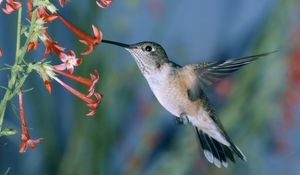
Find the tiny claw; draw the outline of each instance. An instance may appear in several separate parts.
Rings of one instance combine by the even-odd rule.
[[[190,123],[190,122],[187,116],[185,115],[187,114],[181,114],[180,117],[175,117],[176,123],[176,124],[181,125],[185,125],[189,123]]]

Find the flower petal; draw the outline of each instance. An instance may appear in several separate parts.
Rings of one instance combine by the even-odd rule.
[[[7,2],[4,9],[3,7],[2,10],[2,11],[7,14],[9,14],[20,8],[22,5],[21,3],[13,0],[7,0]]]
[[[64,53],[60,53],[59,56],[59,57],[62,62],[66,62],[68,57],[69,56]]]
[[[84,51],[79,54],[83,55],[87,55],[90,54],[93,50],[93,46],[89,45],[89,47]]]
[[[78,66],[81,65],[82,61],[82,60],[83,59],[79,58],[75,61],[74,66]]]
[[[94,72],[95,70],[95,74],[90,74],[91,79],[92,81],[91,85],[90,85],[88,90],[89,92],[88,96],[89,96],[93,95],[95,90],[94,90],[96,85],[99,80],[99,74],[97,70],[95,68]]]
[[[95,36],[96,39],[97,37],[97,40],[102,40],[103,36],[103,33],[100,31],[102,30],[100,30],[94,25],[92,25],[93,32]]]
[[[50,81],[49,80],[45,80],[44,83],[45,86],[49,94],[51,94],[52,90],[52,85]]]
[[[74,66],[69,64],[66,65],[67,71],[69,74],[73,74],[74,70]]]
[[[71,57],[75,57],[75,54],[73,50],[69,50],[68,53],[69,56]]]
[[[33,149],[35,148],[37,143],[39,143],[45,139],[42,138],[39,138],[35,139],[29,139],[27,142],[28,146]]]
[[[96,3],[98,6],[102,8],[106,8],[109,7],[112,2],[112,0],[101,0],[101,3],[100,2],[96,1]],[[102,4],[101,4],[102,3]]]
[[[66,64],[62,63],[63,64],[55,65],[53,67],[54,69],[63,71],[64,70],[67,68]]]

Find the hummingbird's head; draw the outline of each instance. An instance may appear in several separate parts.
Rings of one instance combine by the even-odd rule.
[[[117,42],[106,40],[102,40],[103,43],[107,43],[117,45],[123,47],[130,52],[130,53],[134,58],[140,69],[143,73],[149,73],[156,70],[160,68],[162,64],[166,63],[168,60],[167,55],[162,46],[154,42],[151,42],[147,41],[129,45]]]

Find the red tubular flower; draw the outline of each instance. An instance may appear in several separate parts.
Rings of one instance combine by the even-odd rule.
[[[96,113],[98,108],[103,96],[101,96],[103,95],[97,92],[95,92],[91,95],[94,95],[96,99],[91,103],[88,103],[87,105],[90,109],[88,113],[87,112],[86,116],[94,116]],[[88,97],[91,98],[91,96]]]
[[[59,55],[64,52],[65,48],[61,47],[63,46],[58,45],[58,43],[52,40],[47,39],[44,44],[45,44],[45,49],[46,47],[44,54],[44,58],[47,55],[52,54],[50,53],[54,52],[58,55]]]
[[[93,95],[95,91],[95,86],[96,84],[99,80],[99,74],[97,70],[95,68],[95,74],[90,74],[90,79],[85,78],[80,76],[76,76],[68,73],[63,72],[54,68],[53,71],[69,78],[73,80],[83,84],[87,86],[88,88],[88,90],[89,94],[87,96],[89,97]]]
[[[100,2],[96,1],[96,3],[99,7],[104,8],[106,8],[110,6],[112,2],[112,0],[101,0]]]
[[[2,48],[0,48],[0,58],[2,55]]]
[[[54,68],[54,69],[62,71],[66,69],[67,69],[68,73],[72,74],[74,70],[74,66],[78,66],[82,63],[82,59],[80,58],[76,58],[76,55],[75,54],[72,50],[68,52],[68,54],[61,53],[59,56],[61,60],[64,63],[57,65],[53,66]]]
[[[32,0],[27,0],[27,6],[29,17],[30,22],[32,17],[32,11],[33,7],[31,1]]]
[[[88,96],[82,93],[65,83],[58,78],[56,77],[54,77],[52,78],[64,87],[70,92],[79,98],[88,103],[87,104],[87,105],[90,109],[88,113],[85,115],[90,116],[96,115],[95,114],[96,112],[102,99],[102,95],[100,93],[96,92],[95,92],[90,96]],[[94,98],[92,98],[92,95],[96,97]]]
[[[43,18],[45,22],[52,22],[55,18],[56,20],[57,16],[49,13],[48,10],[45,9],[45,7],[39,7],[37,15],[37,18]],[[33,7],[31,1],[32,0],[27,0],[27,5],[29,16],[30,21],[32,16],[32,11]]]
[[[35,51],[38,47],[38,40],[34,40],[36,41],[29,42],[27,50],[29,52],[33,50],[34,49]]]
[[[24,111],[23,105],[22,92],[18,93],[19,97],[20,112],[21,128],[22,132],[21,137],[21,142],[19,152],[21,153],[25,153],[28,147],[28,146],[33,149],[35,148],[37,143],[41,142],[43,139],[44,138],[32,139],[30,138],[26,123]]]
[[[90,74],[91,79],[89,84],[86,85],[90,88],[88,89],[89,93],[88,96],[92,96],[94,94],[95,88],[96,83],[99,81],[99,74],[97,70],[95,68],[94,72],[95,70],[95,74]]]
[[[71,30],[73,31],[75,35],[77,35],[80,39],[79,41],[84,44],[88,46],[89,48],[85,51],[80,54],[85,55],[86,55],[92,52],[93,49],[101,42],[103,35],[102,33],[96,26],[92,25],[94,36],[90,36],[87,34],[83,32],[77,28],[69,22],[63,17],[59,14],[57,13],[58,18]]]
[[[53,52],[54,52],[58,55],[63,52],[65,48],[62,47],[57,44],[57,42],[53,41],[53,40],[48,33],[45,27],[43,27],[42,30],[44,36],[42,37],[41,37],[44,44],[46,49],[45,48],[44,57],[45,57]],[[45,23],[48,22],[52,22],[55,18],[56,20],[57,16],[49,13],[48,10],[45,9],[45,7],[40,7],[38,10],[37,15],[37,19],[42,19]],[[27,50],[30,51],[34,49],[37,49],[38,45],[38,41],[36,38],[36,40],[29,43]],[[27,4],[29,19],[31,20],[32,15],[32,11],[33,7],[31,1],[32,0],[27,0]]]
[[[52,85],[50,81],[49,80],[45,80],[44,83],[45,86],[49,94],[51,94],[52,90]]]
[[[61,47],[63,46],[58,45],[58,43],[54,41],[46,30],[44,30],[44,33],[47,38],[46,41],[44,41],[45,48],[44,57],[52,53],[53,52],[54,52],[58,55],[59,55],[64,52],[65,48]]]
[[[17,2],[13,0],[7,0],[7,2],[5,8],[2,8],[3,12],[7,14],[10,14],[20,8],[22,5],[20,2]]]
[[[38,9],[37,18],[41,18],[46,22],[51,22],[57,18],[57,15],[51,14],[45,7],[41,7]]]

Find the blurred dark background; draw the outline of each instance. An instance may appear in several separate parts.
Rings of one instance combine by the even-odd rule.
[[[76,70],[75,74],[86,76],[96,68],[100,70],[100,82],[97,89],[105,95],[96,115],[91,118],[84,116],[88,109],[83,102],[55,83],[53,92],[50,96],[46,91],[40,78],[34,73],[27,82],[26,87],[35,89],[24,95],[25,111],[32,138],[41,137],[45,139],[35,150],[29,150],[24,154],[19,154],[20,132],[20,125],[18,117],[18,102],[9,103],[5,117],[4,126],[18,130],[18,134],[7,137],[0,137],[0,175],[10,168],[9,174],[41,174],[45,175],[92,174],[106,175],[125,174],[170,174],[175,175],[198,174],[241,174],[248,175],[257,174],[261,175],[300,174],[300,119],[300,2],[295,0],[234,0],[230,1],[206,0],[197,1],[149,0],[140,1],[136,0],[114,1],[108,9],[102,9],[96,6],[95,1],[72,0],[59,12],[76,25],[87,32],[92,33],[91,25],[95,24],[103,30],[104,38],[127,43],[133,43],[145,40],[158,42],[165,48],[170,59],[181,65],[230,58],[234,58],[276,50],[278,52],[251,64],[213,88],[206,90],[217,111],[219,117],[234,142],[248,158],[247,163],[237,159],[236,164],[230,163],[228,168],[219,169],[208,163],[203,154],[192,127],[176,125],[173,116],[159,105],[131,56],[124,50],[118,47],[102,44],[93,52],[85,58],[83,64]],[[0,12],[0,46],[4,51],[4,55],[0,60],[0,66],[7,63],[12,64],[15,49],[16,13],[8,16]],[[85,48],[69,30],[57,20],[47,26],[53,38],[65,47],[76,50],[77,55]],[[27,55],[35,59],[40,60],[44,49],[40,48],[37,52]],[[7,75],[3,70],[0,77],[0,84],[6,86]],[[73,87],[84,88],[74,82]]]

